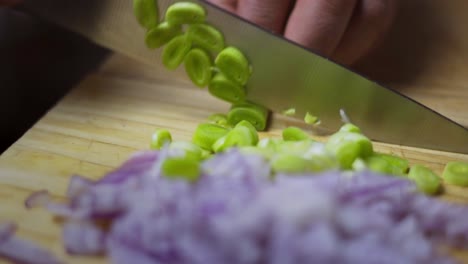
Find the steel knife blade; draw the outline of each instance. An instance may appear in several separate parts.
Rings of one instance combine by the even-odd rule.
[[[417,102],[391,89],[365,78],[338,64],[282,37],[221,9],[203,0],[190,0],[203,6],[207,12],[207,22],[220,30],[225,36],[226,43],[237,47],[245,53],[253,67],[253,73],[247,85],[247,99],[278,112],[295,107],[298,118],[303,117],[308,112],[320,118],[322,126],[331,130],[337,130],[342,124],[339,111],[343,109],[355,125],[360,127],[371,140],[407,146],[468,154],[468,129],[444,116]],[[27,0],[24,6],[28,10],[42,18],[49,20],[85,36],[98,44],[150,65],[161,64],[160,51],[150,50],[144,45],[145,30],[140,27],[135,19],[131,0],[40,0]],[[176,2],[175,0],[158,0],[161,17],[168,6]]]

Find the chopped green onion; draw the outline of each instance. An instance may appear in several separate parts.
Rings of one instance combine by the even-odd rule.
[[[283,111],[282,112],[283,115],[288,116],[294,116],[296,113],[296,109],[294,108],[291,108],[287,109]]]
[[[161,169],[163,176],[173,179],[184,179],[193,182],[199,178],[201,171],[200,165],[199,161],[193,159],[185,158],[167,158],[162,162]]]
[[[238,49],[234,47],[227,47],[221,51],[218,55],[215,60],[215,65],[224,73],[226,77],[242,86],[246,84],[249,78],[251,73],[250,71],[251,69],[248,61],[244,54]]]
[[[174,38],[164,47],[162,55],[162,60],[164,65],[170,70],[174,70],[183,62],[186,55],[191,49],[191,43],[189,39],[185,35],[181,35]]]
[[[368,138],[361,134],[349,132],[340,131],[332,135],[329,139],[325,146],[328,151],[337,157],[341,167],[344,169],[351,169],[352,165],[356,158],[366,158],[373,154],[373,147],[371,142]]]
[[[446,183],[461,186],[468,186],[468,163],[466,162],[460,162],[454,161],[456,162],[448,162],[445,167],[442,176],[444,179]]]
[[[154,49],[159,48],[168,43],[172,39],[182,33],[182,28],[178,25],[172,25],[167,22],[162,22],[162,23],[151,29],[146,33],[145,41],[146,45],[149,49]]]
[[[226,114],[218,113],[214,114],[212,114],[212,115],[208,117],[208,120],[213,123],[222,126],[226,126],[228,125],[227,116]]]
[[[320,121],[320,119],[316,116],[313,115],[308,112],[307,112],[304,118],[304,122],[307,124],[312,125],[318,124]]]
[[[298,141],[310,139],[309,135],[304,131],[301,129],[297,127],[288,127],[282,131],[282,134],[283,140],[288,141]]]
[[[256,145],[258,143],[259,139],[258,134],[256,129],[249,121],[243,120],[242,120],[234,127],[245,127],[249,129],[251,135],[252,141],[252,145]]]
[[[253,146],[255,141],[251,131],[247,126],[236,126],[223,137],[217,140],[213,145],[213,150],[216,152],[221,152],[233,147],[238,147]]]
[[[133,3],[133,7],[134,15],[141,26],[149,30],[157,26],[159,22],[159,10],[157,2],[157,0],[134,0]]]
[[[358,159],[354,162],[352,167],[357,170],[365,168],[370,170],[376,172],[388,175],[401,176],[405,176],[409,169],[409,162],[402,158],[395,156],[387,154],[375,153],[368,157],[364,160]],[[363,162],[365,165],[361,166],[360,162]]]
[[[224,136],[216,140],[213,144],[211,148],[212,149],[214,153],[218,153],[223,151],[228,148],[225,145],[226,140],[226,136]]]
[[[276,147],[284,141],[282,139],[274,138],[264,138],[258,141],[257,146],[259,148],[270,150],[273,151],[276,151]]]
[[[409,179],[413,180],[420,191],[430,195],[435,194],[440,190],[441,184],[441,180],[433,171],[428,168],[421,165],[415,165],[411,167],[408,175]]]
[[[208,50],[216,52],[220,52],[225,46],[224,41],[224,37],[221,32],[212,26],[205,24],[193,24],[188,26],[187,33],[188,36],[194,44]]]
[[[197,127],[193,136],[192,142],[204,149],[207,150],[212,150],[212,147],[215,142],[220,138],[224,136],[230,131],[226,128],[215,124],[205,123],[201,124]]]
[[[277,142],[275,147],[275,151],[278,153],[284,153],[297,155],[302,156],[306,155],[314,143],[314,141],[310,139],[304,139],[306,140],[294,141],[285,141]]]
[[[239,103],[245,100],[246,93],[245,88],[230,80],[222,73],[217,73],[212,79],[209,85],[209,92],[214,96],[225,101],[233,103]]]
[[[380,153],[375,155],[380,157],[380,158],[385,160],[391,165],[392,169],[391,174],[394,175],[398,176],[402,176],[407,174],[409,170],[409,161],[400,157],[388,154],[385,154]]]
[[[198,48],[194,48],[188,52],[185,58],[185,70],[187,74],[194,84],[199,87],[206,87],[211,80],[212,76],[212,62],[209,54],[203,50]]]
[[[200,23],[204,22],[206,17],[206,13],[204,9],[199,5],[195,3],[187,2],[177,2],[168,7],[165,18],[169,23],[174,24],[193,24]]]
[[[173,142],[169,145],[169,149],[177,154],[182,154],[182,157],[189,159],[200,160],[204,160],[202,159],[206,158],[206,154],[202,148],[195,144],[191,142],[179,141],[175,142]]]
[[[272,169],[276,172],[289,173],[304,173],[313,171],[311,167],[312,167],[311,161],[297,155],[284,153],[281,153],[272,158],[271,165]]]
[[[350,132],[357,133],[361,133],[361,132],[360,128],[355,125],[350,123],[347,123],[345,124],[341,127],[339,131]]]
[[[246,102],[246,103],[237,104],[232,106],[228,114],[228,121],[231,125],[235,125],[241,121],[245,120],[251,123],[258,131],[263,131],[266,127],[268,111],[267,109],[261,106]]]
[[[150,147],[150,148],[154,150],[158,150],[162,148],[163,146],[172,142],[172,137],[169,131],[165,129],[161,129],[157,130],[153,133],[151,142]]]

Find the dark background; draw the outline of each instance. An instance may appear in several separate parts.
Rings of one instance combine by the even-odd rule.
[[[76,35],[17,10],[0,8],[0,129],[0,154],[13,143],[43,115],[78,82],[88,73],[96,69],[109,52]]]

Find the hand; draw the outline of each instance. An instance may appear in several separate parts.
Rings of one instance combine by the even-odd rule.
[[[370,51],[383,36],[390,26],[396,11],[397,0],[265,0],[209,0],[209,1],[246,19],[277,33],[283,34],[287,38],[334,60],[347,65],[353,64]]]

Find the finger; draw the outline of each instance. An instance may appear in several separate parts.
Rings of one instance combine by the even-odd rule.
[[[208,0],[208,2],[210,2],[226,10],[231,12],[235,12],[236,10],[237,4],[237,0]]]
[[[297,0],[286,27],[285,33],[285,37],[289,39],[312,49],[326,56],[330,56],[338,45],[352,15],[357,0]]]
[[[357,6],[353,17],[347,30],[344,34],[340,44],[333,55],[333,59],[341,63],[349,65],[354,63],[370,51],[389,29],[394,17],[396,8],[396,0],[362,0]]]
[[[237,9],[238,14],[246,19],[251,21],[256,24],[277,33],[282,33],[284,29],[290,8],[293,1],[291,0],[276,0],[272,1],[270,0],[238,0],[238,4]]]

